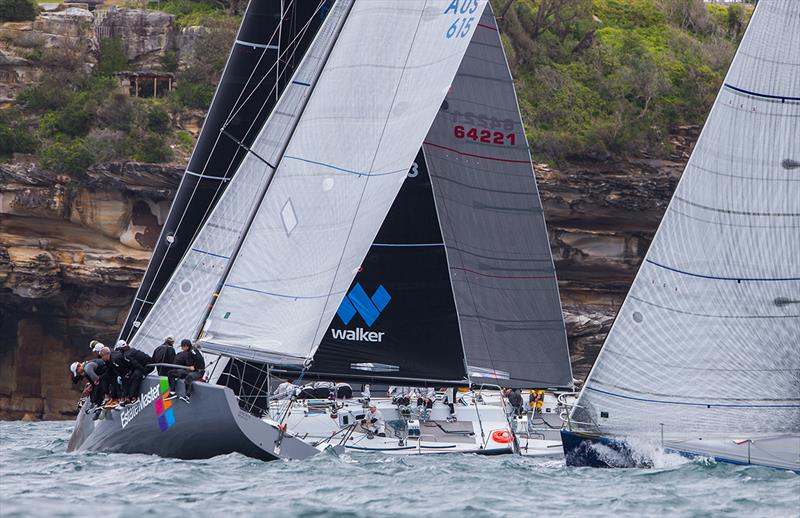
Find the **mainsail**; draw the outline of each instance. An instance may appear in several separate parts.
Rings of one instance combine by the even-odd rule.
[[[246,9],[234,44],[188,166],[179,186],[148,266],[120,334],[120,338],[131,340],[189,247],[195,234],[221,195],[246,155],[245,148],[251,145],[308,48],[324,17],[324,0],[277,2],[270,0],[252,0]]]
[[[279,161],[313,89],[352,4],[352,0],[339,0],[334,4],[304,58],[296,70],[265,124],[251,144],[234,177],[195,238],[134,338],[133,343],[140,349],[153,350],[164,336],[195,337],[206,312],[207,305],[225,273],[229,260],[246,229],[246,225],[273,173],[273,166]],[[234,112],[232,120],[247,113]]]
[[[404,380],[411,383],[486,383],[528,387],[568,387],[571,383],[568,349],[546,228],[512,81],[491,8],[487,7],[424,145],[361,268],[324,337],[308,375],[367,380]],[[481,127],[492,136],[491,142],[482,142]]]
[[[657,233],[572,414],[572,429],[617,436],[722,437],[745,439],[760,435],[800,434],[800,222],[800,3],[795,0],[760,0],[698,142]]]
[[[203,340],[208,350],[248,359],[281,363],[301,363],[312,356],[376,235],[405,177],[457,70],[486,2],[477,0],[425,1],[376,0],[355,3],[256,213],[208,319]]]

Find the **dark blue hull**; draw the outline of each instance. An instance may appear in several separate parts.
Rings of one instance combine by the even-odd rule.
[[[651,467],[651,463],[645,459],[637,457],[631,447],[623,441],[600,436],[561,430],[562,445],[564,450],[566,465],[576,467],[624,468],[643,467]]]

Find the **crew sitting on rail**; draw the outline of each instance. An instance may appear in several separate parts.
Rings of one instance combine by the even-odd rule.
[[[100,358],[101,356],[101,350],[106,346],[97,340],[92,340],[89,345],[93,353],[96,358]]]
[[[404,386],[390,386],[387,391],[387,395],[392,398],[392,403],[396,404],[399,406],[409,406],[410,404],[412,391],[410,387]]]
[[[353,397],[353,392],[352,388],[349,383],[341,382],[335,384],[336,397],[342,399],[349,399]]]
[[[154,367],[151,366],[153,359],[147,354],[140,350],[130,347],[125,340],[119,340],[116,345],[116,350],[123,352],[123,358],[127,365],[128,372],[124,379],[123,388],[124,400],[120,406],[126,406],[138,402],[141,384],[146,375],[153,371]]]
[[[277,400],[287,400],[292,398],[295,394],[298,388],[294,383],[292,379],[287,379],[287,380],[278,385],[278,386],[273,393],[273,397],[270,399]]]
[[[375,434],[381,437],[385,437],[385,420],[382,413],[377,408],[375,404],[370,404],[368,411],[365,416],[361,421],[361,427],[367,432],[369,439]]]
[[[436,397],[435,393],[435,389],[432,387],[420,387],[415,389],[415,393],[417,397],[417,407],[423,407],[427,409],[432,409]]]
[[[177,379],[181,378],[185,380],[185,395],[180,397],[183,402],[190,403],[193,382],[202,378],[205,372],[205,362],[203,357],[199,350],[195,349],[189,339],[183,339],[181,342],[181,352],[176,355],[175,364],[187,367],[186,368],[174,369],[169,371],[168,377],[170,389],[170,393],[169,398],[174,398],[176,394],[175,390]]]
[[[176,354],[174,347],[175,340],[171,335],[165,338],[163,343],[154,350],[152,357],[154,363],[174,363]],[[167,376],[170,369],[170,367],[162,366],[158,366],[157,369],[159,376]]]
[[[318,381],[313,384],[314,390],[314,394],[315,398],[320,399],[329,399],[335,396],[335,383],[328,381]]]

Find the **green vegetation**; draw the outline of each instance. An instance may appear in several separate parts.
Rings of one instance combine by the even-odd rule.
[[[38,5],[30,0],[0,0],[0,22],[9,21],[20,21],[33,20],[38,13]]]
[[[557,160],[571,156],[606,157],[610,155],[641,154],[665,156],[671,153],[669,135],[677,126],[702,124],[711,105],[744,30],[750,10],[740,6],[705,5],[701,0],[512,0],[493,0],[495,11],[504,16],[501,25],[505,46],[517,81],[518,93],[532,149],[540,159]]]
[[[224,23],[228,20],[236,17],[227,9],[222,9],[221,3],[213,0],[168,0],[160,4],[160,10],[175,15],[175,22],[178,27],[201,26],[207,26],[216,22],[220,22]]]

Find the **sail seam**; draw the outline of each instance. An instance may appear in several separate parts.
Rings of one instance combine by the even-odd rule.
[[[425,140],[424,144],[433,147],[449,151],[464,156],[501,162],[512,163],[525,163],[530,164],[530,160],[524,160],[504,159],[500,158],[474,154],[464,152],[456,150],[456,149],[426,141]]]
[[[700,403],[680,401],[665,401],[624,395],[601,390],[587,385],[584,390],[592,391],[619,398],[645,402],[652,403],[656,403],[673,405],[700,406],[709,408],[718,407],[741,408],[800,408],[800,404],[796,405],[758,405],[715,403]]]
[[[689,272],[661,264],[646,258],[646,262],[658,267],[671,271],[689,276],[707,279],[716,280],[735,281],[740,282],[744,281],[751,282],[777,282],[800,281],[800,277],[768,278],[727,277],[725,277]]]
[[[734,86],[728,83],[724,83],[724,87],[739,93],[755,97],[775,100],[786,101],[800,101],[800,97],[775,95],[771,94],[767,94],[751,91]]]

